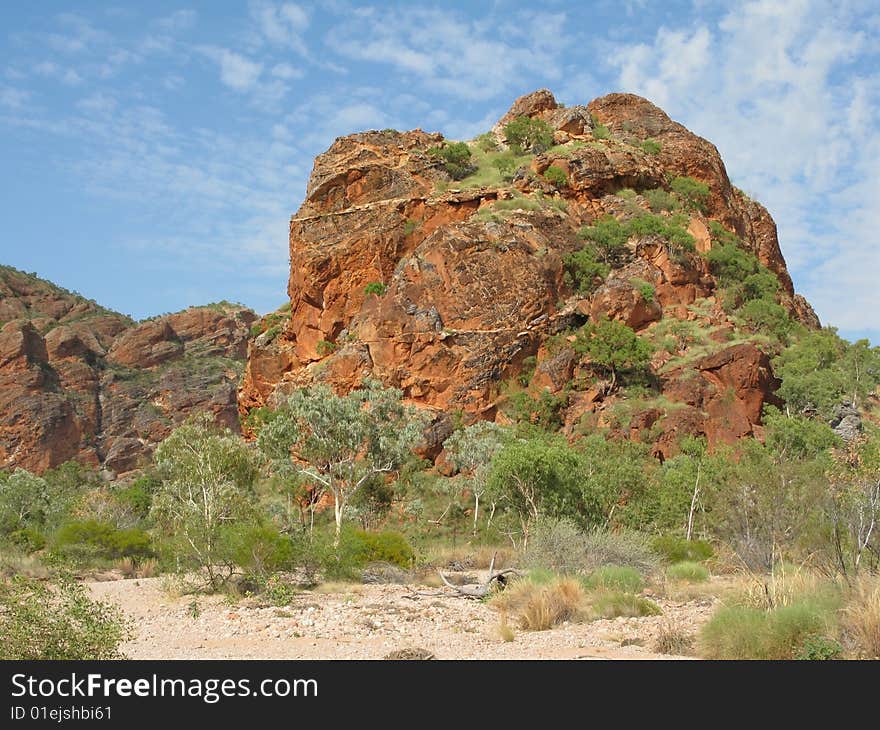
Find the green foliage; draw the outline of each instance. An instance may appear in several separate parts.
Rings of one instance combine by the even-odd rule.
[[[564,257],[563,261],[565,266],[565,283],[578,292],[584,294],[590,294],[601,283],[611,270],[608,264],[597,260],[595,250],[591,248],[583,248]]]
[[[414,219],[407,219],[404,224],[403,229],[404,235],[407,236],[411,235],[419,226],[419,221]]]
[[[519,116],[504,127],[504,135],[511,147],[516,151],[524,151],[537,154],[546,150],[553,144],[553,132],[549,125],[542,120],[525,116]]]
[[[839,337],[833,327],[806,333],[774,359],[774,370],[783,381],[778,393],[792,412],[807,414],[816,414],[825,421],[831,421],[841,403],[851,402],[860,407],[880,382],[880,347],[872,348],[867,340],[849,343]]]
[[[746,322],[753,329],[771,334],[782,343],[788,342],[795,325],[786,309],[774,301],[763,297],[747,301],[740,309],[738,313]]]
[[[375,295],[380,297],[384,295],[387,290],[387,285],[381,282],[370,282],[365,286],[364,293],[369,296],[370,295]]]
[[[544,171],[543,176],[547,182],[558,188],[566,187],[568,183],[567,175],[563,169],[555,165],[551,165]]]
[[[642,237],[657,236],[667,241],[674,250],[681,252],[694,252],[696,247],[694,239],[687,231],[688,219],[684,216],[679,214],[667,216],[645,214],[634,218],[627,222],[627,238],[635,236]]]
[[[597,569],[584,580],[585,587],[592,589],[604,589],[629,593],[640,593],[644,587],[644,580],[638,571],[628,566],[606,565]]]
[[[709,198],[710,192],[708,185],[698,181],[691,177],[675,177],[671,182],[671,188],[685,203],[689,207],[693,209],[699,210],[705,213]]]
[[[551,519],[542,517],[535,525],[528,545],[523,555],[523,564],[532,568],[541,568],[564,574],[580,573],[588,574],[605,565],[628,566],[645,575],[652,573],[657,567],[659,559],[642,534],[623,530],[613,532],[603,529],[583,529],[572,518]]]
[[[591,610],[595,617],[609,619],[619,617],[641,617],[661,615],[662,611],[658,605],[649,599],[629,592],[617,591],[598,591],[591,601]]]
[[[629,236],[629,231],[627,227],[612,216],[607,215],[590,225],[581,229],[578,233],[578,238],[590,243],[595,254],[605,265],[618,263]]]
[[[491,165],[497,169],[504,180],[508,181],[512,179],[515,172],[518,168],[520,163],[520,158],[512,152],[505,152],[497,155],[491,161]]]
[[[670,563],[690,562],[707,560],[713,556],[714,552],[710,544],[701,540],[686,540],[685,538],[673,535],[662,535],[656,537],[652,542],[652,547]]]
[[[488,490],[506,503],[519,519],[527,543],[531,525],[543,514],[554,517],[566,516],[577,503],[579,488],[579,457],[562,438],[549,436],[518,440],[509,444],[494,457],[488,479]]]
[[[475,169],[471,162],[471,150],[465,142],[452,142],[445,144],[441,147],[433,147],[428,150],[428,154],[441,161],[446,171],[453,180],[460,180],[469,175]]]
[[[648,341],[641,338],[628,326],[615,320],[603,320],[596,323],[589,323],[579,331],[574,346],[576,353],[587,355],[593,364],[603,369],[611,375],[613,384],[616,384],[619,375],[627,376],[644,371],[647,367],[654,349]]]
[[[47,543],[45,536],[36,529],[31,527],[26,527],[7,534],[9,542],[28,553],[32,553],[43,549]]]
[[[353,561],[356,565],[362,566],[372,562],[385,562],[404,568],[408,568],[412,566],[415,556],[413,549],[403,534],[393,531],[371,532],[356,529],[347,535],[347,546]]]
[[[322,356],[326,356],[331,354],[336,351],[337,347],[336,343],[321,339],[317,342],[316,346],[316,350],[318,354]]]
[[[648,154],[655,155],[659,154],[662,148],[660,142],[652,138],[649,138],[642,141],[640,145],[641,149]]]
[[[493,134],[488,132],[478,136],[475,140],[479,149],[484,152],[492,152],[498,149],[497,142]]]
[[[611,134],[609,128],[606,126],[598,123],[593,126],[592,135],[595,139],[600,140],[606,140],[611,138]]]
[[[745,659],[786,660],[800,657],[808,643],[825,634],[828,618],[821,608],[810,602],[799,602],[766,611],[750,607],[732,606],[721,607],[703,628],[700,637],[701,652],[706,659]]]
[[[738,459],[716,457],[711,483],[706,484],[706,500],[711,506],[711,529],[714,535],[733,549],[744,563],[755,569],[769,569],[808,534],[808,527],[815,522],[826,486],[825,471],[827,464],[823,459],[798,459],[788,453],[783,457],[756,441],[744,440],[738,447]]]
[[[529,423],[547,431],[558,429],[562,424],[563,408],[566,402],[563,395],[554,394],[546,390],[542,390],[537,396],[533,396],[527,391],[516,392],[510,395],[506,405],[505,412],[518,422]]]
[[[135,528],[120,530],[111,524],[93,520],[74,521],[62,525],[55,536],[54,548],[58,553],[74,559],[93,557],[112,559],[127,557],[141,559],[152,555],[151,536],[142,530]]]
[[[666,572],[667,577],[673,580],[695,583],[708,581],[709,576],[709,572],[706,567],[699,563],[688,561],[682,561],[670,565]]]
[[[380,475],[392,475],[410,458],[412,448],[421,436],[424,417],[413,408],[403,404],[401,390],[382,387],[378,381],[368,381],[363,388],[357,389],[344,396],[336,395],[330,387],[324,385],[298,390],[279,406],[274,417],[260,428],[257,441],[258,448],[271,461],[274,472],[280,476],[297,474],[315,487],[317,494],[325,490],[334,497],[337,537],[340,531],[346,507],[352,495],[369,481]],[[290,460],[293,452],[299,457],[295,463]]]
[[[159,527],[177,546],[177,556],[185,564],[205,570],[209,587],[215,590],[230,576],[218,572],[218,543],[223,529],[230,524],[252,518],[254,485],[258,472],[255,454],[241,439],[230,431],[217,429],[207,415],[192,418],[172,432],[156,449],[155,459],[162,482],[153,499],[151,515]]]
[[[831,448],[841,445],[841,440],[827,424],[801,416],[785,414],[775,407],[769,406],[765,408],[763,416],[767,449],[779,459],[802,460],[814,459],[822,455],[827,455]]]
[[[290,538],[278,532],[276,528],[268,524],[248,523],[233,523],[222,527],[218,536],[217,553],[218,560],[225,564],[237,567],[244,571],[245,575],[266,580],[270,574],[289,568],[293,564],[294,547]]]
[[[834,660],[839,658],[843,652],[843,646],[835,639],[820,635],[808,635],[802,642],[795,659],[813,661]]]
[[[9,581],[0,581],[0,636],[4,637],[0,645],[0,660],[102,660],[123,658],[118,646],[130,635],[130,626],[116,606],[90,599],[85,588],[69,579],[63,579],[56,587],[34,579],[18,576]]]
[[[640,294],[642,298],[646,303],[650,303],[654,302],[655,296],[655,287],[650,282],[637,278],[633,278],[629,281]]]
[[[647,201],[651,210],[656,213],[664,211],[675,211],[679,206],[679,202],[675,195],[661,188],[655,188],[644,192],[643,194]]]

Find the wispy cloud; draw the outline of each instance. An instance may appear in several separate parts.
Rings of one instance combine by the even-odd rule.
[[[228,49],[215,46],[203,46],[199,48],[203,55],[218,64],[221,81],[228,87],[236,91],[245,91],[251,89],[258,81],[262,72],[263,65]]]
[[[365,8],[355,10],[327,34],[326,43],[338,56],[387,66],[418,79],[432,91],[466,100],[485,100],[516,88],[518,79],[525,74],[547,79],[560,78],[560,61],[567,46],[565,13],[520,12],[509,18],[468,19],[448,10],[416,8],[377,9]]]
[[[864,286],[864,271],[880,271],[880,247],[877,242],[876,221],[880,215],[880,173],[876,165],[880,144],[878,80],[860,79],[855,61],[866,52],[865,22],[877,22],[876,10],[868,17],[848,6],[824,2],[756,0],[724,15],[719,22],[660,28],[651,42],[618,46],[606,55],[623,89],[642,94],[719,146],[734,182],[766,204],[778,223],[783,250],[793,271],[796,284],[815,305],[822,319],[852,330],[879,329],[871,313],[880,310],[880,288]]]

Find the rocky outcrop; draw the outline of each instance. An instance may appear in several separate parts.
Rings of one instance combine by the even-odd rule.
[[[255,315],[242,307],[226,304],[196,307],[139,324],[31,275],[4,267],[0,269],[0,314],[11,319],[0,329],[0,467],[23,467],[39,472],[72,459],[116,473],[125,472],[144,464],[156,443],[189,414],[208,410],[219,424],[238,430],[237,388]]]
[[[716,148],[640,97],[613,93],[584,106],[562,107],[546,88],[518,99],[482,142],[506,150],[505,125],[521,115],[544,120],[553,131],[555,147],[532,158],[508,177],[482,186],[451,180],[431,150],[446,143],[440,135],[421,132],[367,132],[339,139],[316,161],[304,202],[290,224],[290,306],[285,316],[252,342],[239,399],[242,413],[271,401],[274,395],[320,380],[346,392],[368,376],[401,388],[411,402],[445,413],[460,412],[467,418],[501,418],[504,385],[534,367],[528,392],[557,394],[569,434],[587,417],[599,422],[617,396],[596,380],[595,368],[568,350],[545,345],[567,329],[604,318],[616,319],[647,335],[670,318],[692,321],[696,304],[711,312],[701,324],[710,334],[704,357],[688,358],[686,337],[676,357],[692,363],[669,371],[670,355],[654,357],[662,397],[677,406],[632,420],[627,437],[642,438],[650,431],[661,453],[670,454],[681,433],[703,434],[714,444],[760,433],[761,408],[772,400],[776,383],[766,354],[753,344],[725,345],[737,328],[716,301],[716,284],[704,256],[713,246],[709,223],[719,222],[780,279],[780,302],[807,327],[819,326],[811,307],[793,289],[778,242],[775,224],[765,209],[732,186]],[[565,258],[582,246],[576,231],[606,214],[625,220],[649,208],[648,192],[670,189],[670,180],[684,175],[706,184],[711,192],[703,210],[691,210],[685,223],[697,250],[683,252],[658,235],[635,236],[602,282],[589,295],[575,293],[566,277]],[[551,165],[566,175],[562,187],[543,178]],[[598,123],[611,134],[593,135]]]

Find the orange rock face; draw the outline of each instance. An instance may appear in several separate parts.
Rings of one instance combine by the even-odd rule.
[[[155,445],[181,420],[198,411],[211,411],[219,423],[238,430],[237,386],[247,348],[250,324],[257,318],[248,310],[227,304],[193,308],[135,326],[131,320],[34,277],[11,269],[0,267],[0,316],[11,318],[0,330],[0,467],[21,467],[40,472],[72,459],[116,473],[129,471],[145,463]]]
[[[776,384],[767,355],[750,344],[723,349],[726,315],[715,302],[716,285],[703,255],[712,247],[708,223],[717,220],[780,279],[780,302],[807,327],[819,324],[807,302],[795,294],[777,240],[776,227],[766,210],[732,186],[715,146],[690,132],[648,101],[629,94],[611,94],[583,106],[562,108],[547,89],[519,98],[491,132],[490,139],[505,149],[504,125],[519,116],[539,117],[551,127],[557,147],[536,156],[507,181],[479,188],[451,180],[429,149],[443,144],[443,137],[422,132],[368,132],[341,138],[317,158],[303,204],[290,223],[290,307],[282,322],[251,342],[239,399],[242,414],[293,388],[323,381],[345,392],[370,377],[401,388],[410,401],[441,413],[463,412],[466,418],[496,418],[504,398],[502,385],[535,367],[529,390],[565,394],[564,423],[570,433],[583,418],[597,418],[614,397],[597,384],[571,385],[589,371],[589,364],[544,346],[552,336],[592,319],[615,318],[639,332],[672,318],[693,321],[695,301],[709,302],[719,341],[717,353],[663,379],[662,394],[686,407],[634,421],[631,436],[660,428],[660,452],[670,452],[680,433],[704,434],[715,444],[757,433],[763,404],[772,400]],[[577,295],[566,280],[564,259],[582,246],[576,231],[604,215],[633,216],[632,205],[648,208],[644,197],[629,203],[615,194],[622,190],[667,189],[675,176],[691,176],[711,190],[704,212],[692,212],[687,227],[696,244],[696,252],[671,251],[668,242],[652,235],[629,241],[623,258],[591,295]],[[551,164],[564,171],[567,183],[559,190],[542,177]],[[597,122],[609,127],[611,139],[596,141],[592,133]],[[659,143],[659,151],[643,148],[648,138]]]

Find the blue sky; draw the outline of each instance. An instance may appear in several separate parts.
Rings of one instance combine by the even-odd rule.
[[[568,105],[618,90],[642,94],[719,147],[734,183],[766,204],[779,225],[781,243],[797,288],[814,304],[822,320],[851,338],[867,336],[880,344],[880,235],[880,9],[876,2],[757,1],[748,3],[615,1],[582,2],[308,3],[268,2],[43,2],[0,5],[0,154],[2,161],[0,261],[37,274],[138,318],[220,299],[239,301],[265,313],[286,300],[288,219],[301,202],[312,161],[336,136],[366,129],[419,127],[466,139],[488,129],[518,95],[546,86]]]

